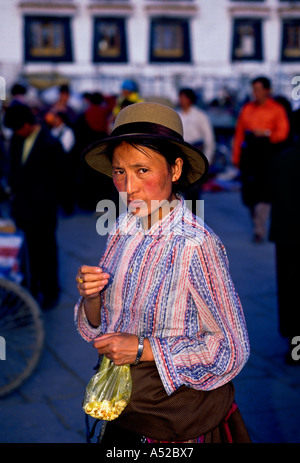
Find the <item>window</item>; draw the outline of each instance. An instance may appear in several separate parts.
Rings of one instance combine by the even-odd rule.
[[[150,53],[150,62],[190,62],[190,49],[189,26],[188,20],[165,18],[157,18],[152,19],[151,26]]]
[[[110,18],[107,17],[103,18],[95,18],[94,23],[94,37],[93,62],[108,62],[112,63],[117,62],[127,62],[127,49],[125,29],[125,22],[124,18]]]
[[[300,61],[300,19],[283,19],[282,30],[283,30],[282,37],[282,43],[281,60],[286,62],[295,61]]]
[[[66,17],[59,17],[25,16],[25,38],[24,42],[25,50],[25,62],[38,61],[65,62],[71,62],[73,59],[71,40],[70,18]]]
[[[234,19],[233,32],[232,57],[232,61],[246,61],[255,60],[260,61],[263,59],[262,52],[262,19],[257,19],[244,18],[242,19]]]

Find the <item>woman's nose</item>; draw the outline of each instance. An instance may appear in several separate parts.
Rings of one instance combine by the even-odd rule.
[[[137,182],[133,174],[127,174],[125,183],[126,191],[128,195],[133,194],[138,189]]]

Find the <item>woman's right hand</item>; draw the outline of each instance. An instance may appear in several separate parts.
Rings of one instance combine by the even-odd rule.
[[[87,300],[92,299],[98,297],[101,290],[108,284],[109,274],[103,272],[101,268],[97,266],[92,266],[82,265],[78,270],[76,278],[79,294]]]

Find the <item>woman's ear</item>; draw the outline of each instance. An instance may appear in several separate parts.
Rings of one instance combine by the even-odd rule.
[[[174,183],[178,181],[182,173],[183,162],[182,158],[178,157],[172,166],[172,182],[174,182]]]

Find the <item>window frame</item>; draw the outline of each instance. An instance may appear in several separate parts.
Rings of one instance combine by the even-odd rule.
[[[128,59],[127,44],[126,17],[102,16],[94,16],[93,21],[93,50],[92,55],[93,63],[127,63]],[[109,24],[109,23],[113,23],[117,26],[119,33],[119,50],[117,50],[117,54],[111,50],[111,54],[105,54],[101,57],[98,52],[98,47],[100,39],[97,29],[101,22]]]
[[[231,62],[235,63],[239,62],[256,61],[262,62],[264,60],[263,47],[263,18],[259,17],[234,17],[232,25],[232,34],[231,57]],[[254,35],[255,47],[254,45],[255,50],[254,54],[250,55],[246,55],[238,57],[235,53],[239,42],[238,27],[247,26],[247,23],[253,26],[255,31]]]
[[[150,18],[150,36],[149,63],[191,63],[191,48],[190,27],[190,23],[189,18],[183,18],[169,17],[160,16]],[[181,48],[175,49],[177,48],[170,49],[169,55],[167,50],[162,48],[161,50],[155,48],[156,33],[155,29],[158,27],[165,26],[166,25],[172,25],[181,27],[182,35],[182,44]]]
[[[290,17],[288,18],[284,18],[282,19],[281,30],[281,50],[280,59],[282,63],[286,63],[299,62],[300,60],[300,48],[299,46],[299,53],[297,57],[293,56],[289,57],[285,55],[285,51],[287,48],[287,30],[286,32],[287,27],[293,23],[293,24],[297,24],[300,29],[300,18],[294,18]]]
[[[71,16],[38,15],[24,15],[23,19],[24,29],[24,59],[25,63],[36,62],[73,62],[72,34],[71,23]],[[60,55],[54,54],[51,55],[49,48],[49,54],[43,54],[41,49],[41,55],[38,54],[38,48],[36,48],[36,52],[33,53],[30,41],[32,40],[32,27],[35,22],[46,22],[51,23],[57,23],[63,26],[63,39],[64,53]]]

